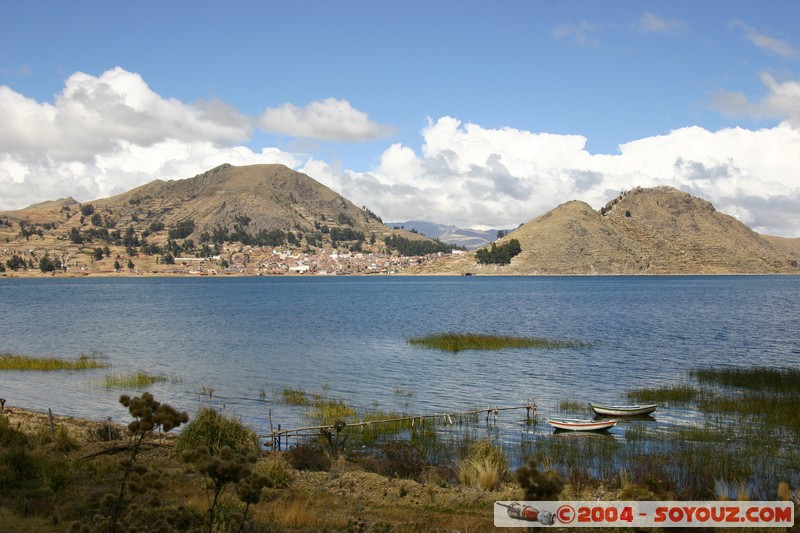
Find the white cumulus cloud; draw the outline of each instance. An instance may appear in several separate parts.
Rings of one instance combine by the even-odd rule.
[[[756,118],[776,118],[789,120],[795,127],[800,127],[800,81],[796,80],[778,81],[771,74],[763,73],[760,78],[768,90],[767,94],[759,100],[752,100],[742,93],[730,92],[720,92],[715,96],[714,103],[719,110],[728,115],[736,117],[745,116]]]
[[[70,196],[82,201],[119,193],[157,178],[169,179],[188,177],[223,163],[242,164],[276,162],[296,165],[300,162],[293,155],[271,148],[256,152],[238,144],[252,138],[254,119],[241,114],[233,107],[218,100],[188,104],[175,99],[165,98],[153,92],[139,75],[116,67],[96,77],[79,71],[68,78],[61,93],[57,94],[53,103],[35,101],[5,86],[0,86],[0,189],[0,209],[17,209],[36,202]]]
[[[301,108],[289,103],[265,110],[260,117],[259,124],[264,131],[291,136],[332,141],[355,141],[380,139],[392,134],[393,129],[370,120],[367,114],[352,107],[348,101],[330,98],[319,101],[314,101]]]
[[[397,143],[386,146],[372,169],[346,169],[311,156],[301,156],[270,147],[255,150],[241,144],[251,138],[256,118],[244,116],[224,102],[186,103],[155,94],[139,76],[118,68],[96,76],[79,73],[70,76],[53,102],[38,102],[2,85],[0,89],[0,209],[17,209],[36,202],[71,196],[83,202],[120,193],[152,180],[186,178],[222,164],[282,163],[304,172],[388,221],[420,219],[469,227],[513,228],[571,199],[585,200],[597,210],[622,190],[668,184],[710,201],[721,211],[735,216],[759,232],[800,238],[800,83],[763,76],[769,94],[756,101],[730,94],[729,100],[739,104],[730,111],[784,119],[778,126],[760,129],[730,128],[712,131],[692,126],[622,144],[617,155],[588,153],[585,137],[507,128],[487,128],[446,116],[426,121],[418,147]],[[339,138],[361,139],[378,126],[346,102],[330,99],[299,109],[282,105],[288,121],[299,127],[291,135],[308,135],[298,124],[305,122],[309,132],[338,131]]]
[[[367,206],[387,220],[421,219],[466,226],[513,228],[570,199],[586,200],[597,210],[621,191],[638,186],[670,185],[713,202],[720,211],[736,216],[759,232],[800,237],[800,132],[787,123],[756,131],[734,128],[712,132],[699,127],[690,127],[621,145],[619,155],[591,154],[585,149],[586,139],[580,136],[544,134],[512,129],[487,129],[475,124],[465,124],[449,116],[430,122],[424,130],[420,154],[402,145],[392,145],[383,155],[380,166],[366,173],[334,169],[319,160],[305,170],[358,204]]]

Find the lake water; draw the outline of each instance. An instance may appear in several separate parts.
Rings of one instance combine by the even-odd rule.
[[[13,406],[102,420],[109,416],[124,422],[127,412],[116,400],[123,391],[105,389],[100,383],[104,375],[145,371],[170,378],[148,388],[158,400],[192,413],[203,404],[237,415],[262,435],[269,432],[269,415],[285,428],[303,423],[299,408],[282,404],[279,392],[287,386],[338,397],[362,410],[375,408],[419,414],[453,412],[477,407],[522,405],[534,397],[542,415],[558,412],[560,402],[621,401],[628,390],[689,381],[687,370],[699,367],[742,366],[800,367],[800,277],[782,276],[662,277],[334,277],[49,279],[1,279],[0,287],[0,352],[73,358],[82,353],[102,355],[112,368],[75,372],[0,372],[0,394]],[[410,347],[407,338],[449,331],[504,334],[584,341],[588,347],[552,350],[520,349],[450,353]],[[509,436],[521,430],[525,412],[501,412],[500,421]],[[660,410],[658,421],[678,424],[686,413]]]

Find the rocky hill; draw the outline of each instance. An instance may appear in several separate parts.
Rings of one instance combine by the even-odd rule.
[[[98,260],[108,270],[112,267],[101,262],[111,258],[118,263],[138,265],[146,263],[149,271],[158,270],[155,265],[170,264],[177,257],[219,257],[225,250],[284,246],[287,250],[370,251],[391,252],[384,243],[388,237],[396,240],[392,243],[435,243],[423,235],[389,228],[366,207],[360,207],[308,176],[282,165],[255,165],[238,167],[226,164],[191,178],[168,181],[157,180],[119,195],[81,204],[70,198],[40,203],[21,210],[0,213],[0,243],[0,265],[17,256],[29,269],[47,255],[63,264],[92,270]]]
[[[516,238],[522,250],[507,266],[479,265],[473,255],[460,257],[447,264],[438,264],[429,268],[449,273],[536,275],[653,274],[799,273],[800,239],[784,239],[759,235],[733,217],[718,212],[709,202],[669,187],[637,188],[623,194],[598,211],[582,201],[570,201],[530,221],[499,241],[498,246]]]
[[[81,204],[70,198],[44,202],[19,211],[0,213],[0,264],[16,272],[37,270],[44,258],[51,258],[58,270],[98,273],[141,272],[157,273],[197,271],[192,261],[213,259],[216,263],[204,267],[216,270],[233,268],[241,274],[305,272],[318,273],[398,272],[432,274],[500,274],[525,275],[800,273],[800,240],[759,235],[729,215],[719,213],[709,202],[669,187],[637,188],[620,195],[597,212],[584,202],[570,201],[532,220],[497,241],[498,246],[516,238],[522,251],[504,266],[478,264],[474,251],[425,261],[395,262],[387,254],[419,256],[444,246],[418,233],[388,227],[366,207],[359,207],[308,176],[281,165],[221,166],[192,178],[170,181],[155,181],[117,196]],[[359,257],[357,264],[342,265],[339,254],[384,253],[383,259]],[[281,263],[272,262],[276,246],[284,250]],[[184,259],[182,271],[171,267],[178,258]]]
[[[125,211],[123,217],[133,215],[137,218],[152,218],[168,227],[190,220],[194,222],[193,234],[197,236],[218,228],[232,229],[237,225],[251,233],[276,230],[312,233],[326,226],[330,228],[347,228],[369,235],[373,233],[380,235],[390,234],[377,216],[365,208],[358,208],[350,201],[308,176],[290,169],[283,165],[256,165],[237,167],[225,164],[192,178],[165,182],[158,180],[118,196],[94,202],[95,207]]]

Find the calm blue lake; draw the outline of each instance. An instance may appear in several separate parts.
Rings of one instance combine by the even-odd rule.
[[[544,416],[558,411],[560,402],[621,401],[627,390],[690,381],[686,371],[696,367],[739,366],[800,367],[800,276],[706,276],[696,277],[380,277],[25,279],[0,279],[0,352],[73,358],[82,353],[102,355],[112,368],[77,372],[1,372],[0,393],[13,406],[96,419],[125,420],[126,410],[116,402],[123,390],[107,390],[99,383],[107,373],[125,374],[141,370],[170,378],[149,388],[158,400],[193,413],[200,405],[210,405],[240,417],[260,434],[269,433],[269,415],[286,429],[302,422],[298,408],[282,404],[279,391],[288,386],[341,398],[362,410],[376,408],[420,414],[451,412],[478,407],[522,405],[533,396]],[[553,350],[523,349],[452,354],[409,347],[406,338],[447,331],[508,334],[585,341],[589,347]],[[508,435],[521,431],[524,412],[512,411],[499,417]],[[659,421],[679,423],[685,412],[659,411]]]

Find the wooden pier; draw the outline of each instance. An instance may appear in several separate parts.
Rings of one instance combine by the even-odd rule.
[[[488,427],[496,425],[500,411],[521,410],[526,410],[526,419],[531,420],[535,416],[537,405],[531,397],[525,405],[507,406],[499,406],[456,412],[450,412],[431,414],[413,415],[368,421],[352,422],[339,421],[332,424],[301,427],[289,429],[281,429],[279,425],[277,430],[272,431],[268,436],[271,440],[264,443],[265,446],[272,447],[277,450],[281,449],[283,440],[285,439],[285,449],[288,449],[289,437],[297,438],[314,434],[321,434],[330,436],[335,432],[337,436],[343,429],[348,428],[368,427],[374,425],[410,421],[412,429],[417,421],[442,419],[446,425],[453,425],[453,419],[462,416],[485,414],[485,421]]]

